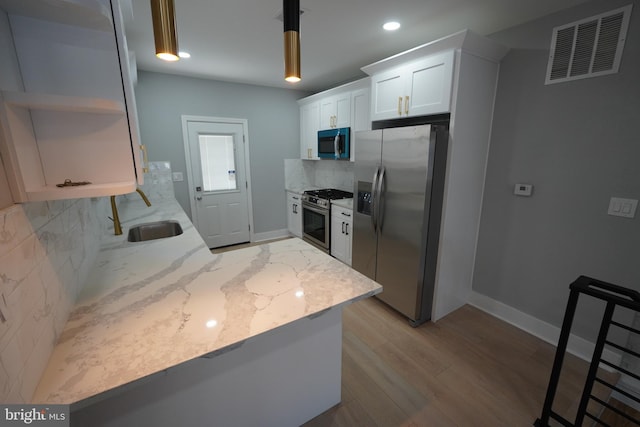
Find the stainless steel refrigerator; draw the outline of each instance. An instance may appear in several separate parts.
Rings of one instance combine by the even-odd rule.
[[[381,284],[384,290],[377,297],[407,317],[412,325],[416,326],[430,319],[433,300],[435,271],[436,267],[448,136],[445,126],[421,125],[360,132],[355,132],[354,219],[353,234],[352,267]]]

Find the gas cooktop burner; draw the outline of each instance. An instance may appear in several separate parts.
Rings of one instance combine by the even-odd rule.
[[[320,190],[308,190],[303,193],[305,194],[314,197],[320,198],[328,200],[334,200],[348,198],[353,198],[353,193],[337,189],[322,189]]]

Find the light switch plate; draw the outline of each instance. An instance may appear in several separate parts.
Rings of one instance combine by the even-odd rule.
[[[533,185],[531,184],[521,184],[519,183],[514,185],[514,193],[515,195],[528,197],[532,195]]]
[[[630,218],[634,218],[637,206],[638,200],[632,199],[625,199],[623,198],[611,197],[608,212],[609,215]]]
[[[184,180],[182,172],[173,172],[172,175],[172,180],[175,182],[180,182]]]

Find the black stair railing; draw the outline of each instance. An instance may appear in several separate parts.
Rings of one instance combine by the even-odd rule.
[[[614,311],[618,306],[627,308],[636,312],[640,311],[640,292],[594,279],[585,276],[581,276],[570,285],[570,293],[567,305],[547,391],[541,417],[535,421],[534,426],[539,427],[548,427],[551,419],[565,426],[582,426],[585,417],[591,419],[595,425],[609,426],[606,422],[600,419],[598,414],[588,412],[588,406],[590,399],[596,402],[603,408],[607,408],[630,422],[640,426],[640,420],[634,418],[592,394],[594,383],[597,382],[640,404],[640,400],[634,396],[598,376],[598,368],[601,363],[618,372],[640,380],[638,375],[603,359],[602,355],[606,345],[632,357],[640,359],[640,354],[613,342],[608,339],[608,333],[611,325],[626,330],[634,334],[640,334],[640,331],[629,326],[613,320]],[[552,410],[573,321],[580,293],[605,301],[606,305],[582,394],[573,423]]]

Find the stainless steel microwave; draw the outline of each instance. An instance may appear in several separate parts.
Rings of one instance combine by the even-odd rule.
[[[350,128],[346,128],[338,128],[318,131],[318,157],[322,159],[350,160]]]

